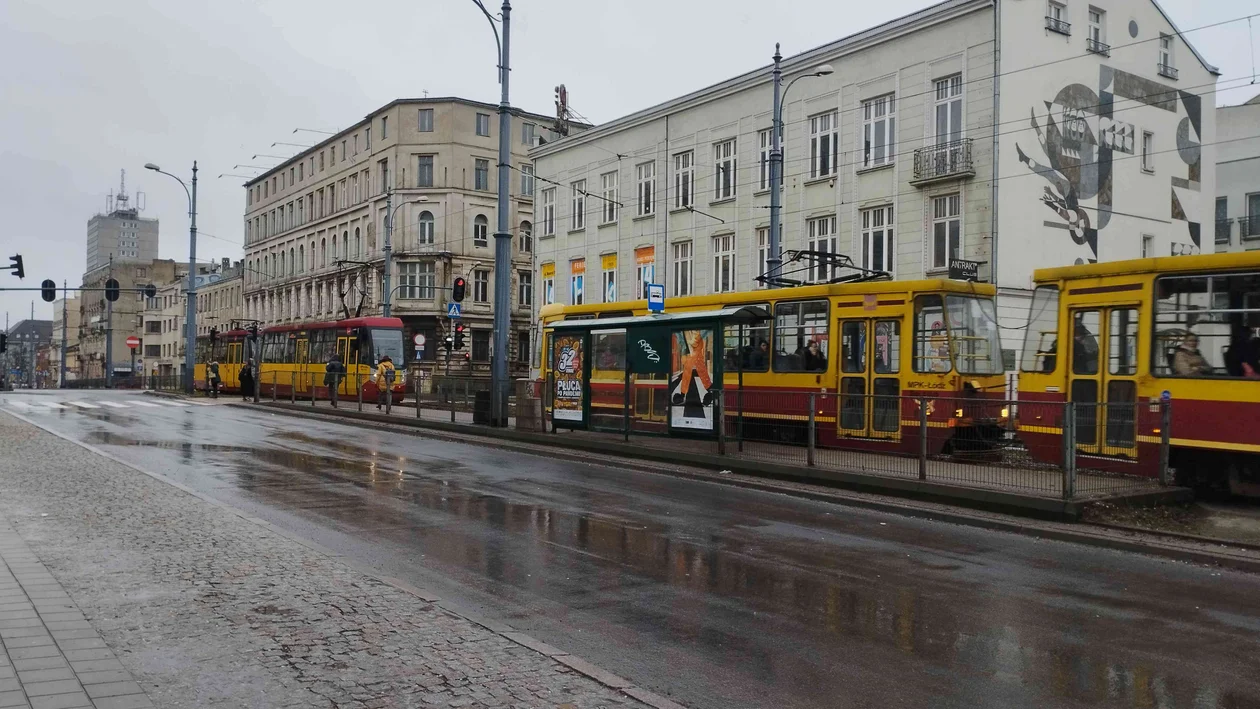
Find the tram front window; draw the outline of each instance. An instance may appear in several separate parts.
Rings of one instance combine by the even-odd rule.
[[[369,362],[376,363],[383,356],[388,355],[397,367],[404,364],[403,334],[401,330],[375,328],[370,330],[368,341],[371,349]]]
[[[993,299],[949,295],[945,298],[949,319],[949,332],[958,372],[964,374],[998,374],[1003,371],[1000,340]]]

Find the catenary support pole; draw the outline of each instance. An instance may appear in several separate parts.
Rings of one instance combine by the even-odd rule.
[[[769,250],[766,263],[767,275],[773,277],[778,276],[781,265],[781,246],[780,242],[781,226],[781,193],[780,189],[782,165],[782,148],[781,144],[782,122],[781,89],[782,80],[780,47],[776,42],[772,75],[773,79],[773,95],[770,162],[770,207]],[[773,282],[768,282],[767,287],[776,287]]]
[[[494,326],[491,371],[491,404],[492,426],[506,425],[507,401],[507,354],[510,323],[511,289],[510,282],[512,233],[510,228],[509,193],[511,158],[510,154],[511,122],[509,95],[510,57],[510,1],[504,0],[501,8],[502,40],[499,61],[501,96],[499,107],[499,135],[497,229],[495,236],[495,285],[493,322]]]
[[[194,392],[194,381],[196,325],[196,247],[197,229],[196,225],[197,207],[197,162],[193,161],[190,201],[189,257],[185,333],[184,379],[185,393],[191,396]]]

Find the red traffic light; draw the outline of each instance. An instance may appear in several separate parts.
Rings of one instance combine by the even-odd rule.
[[[462,302],[465,296],[466,286],[466,279],[462,277],[457,277],[453,280],[452,291],[452,300],[455,302]]]

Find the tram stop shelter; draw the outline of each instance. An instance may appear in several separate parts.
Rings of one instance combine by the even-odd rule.
[[[716,438],[723,415],[722,391],[725,375],[734,373],[742,389],[743,362],[750,346],[745,335],[747,326],[771,319],[769,312],[762,306],[744,306],[713,310],[601,319],[566,320],[548,324],[549,341],[546,394],[550,401],[553,427]]]

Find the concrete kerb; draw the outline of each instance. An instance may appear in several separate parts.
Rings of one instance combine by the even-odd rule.
[[[1102,525],[1098,527],[1132,535],[1128,538],[1094,532],[1088,526],[1077,529],[1056,529],[1036,524],[1039,518],[1022,515],[1030,520],[1026,523],[971,514],[963,510],[928,509],[890,501],[854,498],[822,488],[806,490],[778,485],[774,479],[750,480],[641,465],[631,465],[635,470],[786,495],[816,501],[893,513],[914,518],[936,520],[979,528],[1134,553],[1142,553],[1175,561],[1194,563],[1252,573],[1260,573],[1260,557],[1230,553],[1254,551],[1246,545],[1231,546],[1218,540]],[[547,435],[537,442],[515,440],[512,436],[490,437],[482,430],[466,425],[424,421],[418,426],[413,420],[356,412],[332,412],[279,404],[265,404],[285,415],[331,420],[360,418],[376,423],[391,424],[406,432],[465,443],[475,443],[535,454],[539,452],[524,445],[555,445],[555,437]],[[591,459],[562,449],[548,454],[577,462],[592,463]],[[1177,546],[1177,542],[1217,545],[1222,549],[1210,551]],[[631,452],[610,454],[634,459],[642,449],[631,448]],[[919,501],[953,503],[948,500],[935,500],[919,497]],[[888,492],[880,489],[866,490],[854,489],[858,492]],[[1091,501],[1079,501],[1077,509],[1082,509]],[[1175,490],[1163,494],[1182,495],[1184,491]],[[677,464],[687,462],[670,458],[668,462]],[[1134,538],[1143,535],[1159,539]]]
[[[516,644],[543,655],[568,667],[579,674],[656,709],[685,709],[681,705],[637,686],[629,681],[568,653],[557,649],[511,627],[466,611],[426,590],[418,588],[399,579],[381,575],[359,565],[349,558],[315,542],[300,537],[270,522],[247,514],[191,488],[141,468],[99,448],[43,426],[30,418],[5,410],[7,414],[41,430],[168,485],[345,565],[357,572],[433,604],[443,611],[479,626]]]

